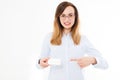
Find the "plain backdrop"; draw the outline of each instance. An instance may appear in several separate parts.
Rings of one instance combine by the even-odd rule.
[[[55,10],[57,6],[62,0],[9,0],[0,0],[0,80],[47,80],[47,77],[49,72],[49,68],[47,68],[43,70],[39,69],[36,67],[37,59],[39,58],[41,49],[42,42],[46,34],[52,31],[53,29],[53,23]],[[119,56],[120,52],[120,35],[119,37],[120,31],[120,9],[119,0],[67,0],[75,4],[78,9],[79,13],[80,21],[80,32],[88,37],[88,38],[92,43],[95,47],[97,49],[101,52],[103,57],[108,61],[109,67],[107,70],[104,70],[96,69],[92,67],[87,67],[85,70],[85,76],[86,80],[111,80],[109,79],[119,80],[120,68],[119,62],[120,60]]]

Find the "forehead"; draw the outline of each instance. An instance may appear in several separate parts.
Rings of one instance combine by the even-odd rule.
[[[62,14],[65,14],[74,13],[74,8],[71,6],[67,6],[69,7],[66,7]]]

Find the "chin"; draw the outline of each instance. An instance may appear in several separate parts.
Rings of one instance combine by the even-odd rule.
[[[72,27],[70,26],[65,26],[64,28],[68,29]]]

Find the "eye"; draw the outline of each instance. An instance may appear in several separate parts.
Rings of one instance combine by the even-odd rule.
[[[65,17],[64,13],[63,15],[62,13],[61,17]]]
[[[73,14],[69,14],[69,17],[73,17],[74,15]]]

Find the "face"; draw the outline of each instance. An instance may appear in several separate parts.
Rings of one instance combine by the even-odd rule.
[[[71,29],[72,25],[73,26],[75,19],[75,12],[73,7],[71,6],[67,6],[69,7],[66,7],[62,14],[60,16],[60,21],[62,25],[64,28],[65,29]]]

